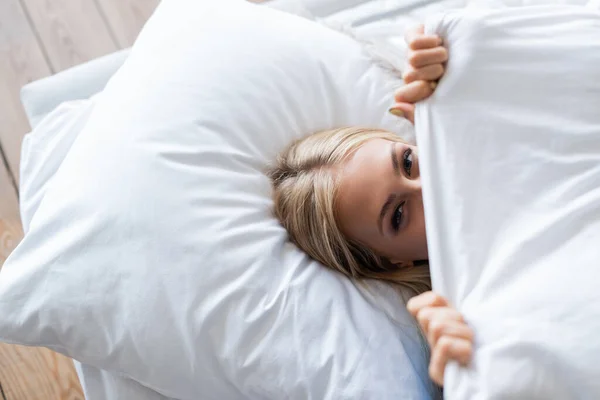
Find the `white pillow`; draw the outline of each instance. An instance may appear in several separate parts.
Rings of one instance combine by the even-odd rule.
[[[63,103],[41,120],[34,130],[24,137],[21,152],[20,174],[21,178],[19,198],[21,219],[25,233],[29,230],[29,224],[43,199],[49,183],[56,173],[81,130],[85,127],[94,105],[95,98],[82,100],[76,100]]]
[[[93,366],[125,375],[168,397],[184,399],[284,398],[311,399],[419,399],[440,394],[427,378],[427,351],[415,325],[405,310],[402,296],[387,285],[374,283],[361,288],[312,261],[287,241],[286,233],[271,216],[270,185],[262,170],[291,140],[318,130],[343,125],[373,125],[407,133],[407,125],[386,114],[396,82],[363,54],[361,46],[348,37],[302,19],[239,1],[200,2],[189,0],[163,1],[142,33],[126,63],[96,101],[89,120],[46,189],[26,236],[0,272],[0,339],[9,342],[46,346]]]
[[[452,363],[446,370],[445,395],[448,399],[600,399],[598,368],[600,320],[600,132],[600,41],[590,39],[600,37],[600,14],[581,7],[557,6],[453,13],[427,23],[426,30],[442,34],[449,45],[450,61],[434,96],[416,107],[417,140],[420,150],[433,288],[449,297],[476,331],[476,355],[470,368],[463,369]]]

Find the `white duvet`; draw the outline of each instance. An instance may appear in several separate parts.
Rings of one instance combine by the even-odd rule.
[[[433,97],[417,107],[416,132],[421,156],[428,237],[434,289],[448,297],[476,331],[476,348],[472,365],[467,369],[451,364],[446,373],[445,398],[454,399],[600,399],[600,181],[600,13],[580,7],[555,6],[523,8],[498,11],[465,11],[428,21],[426,30],[444,35],[451,54],[446,73]]]

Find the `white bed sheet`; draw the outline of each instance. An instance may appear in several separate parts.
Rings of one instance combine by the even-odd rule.
[[[552,6],[523,9],[507,9],[492,13],[487,10],[453,13],[426,21],[426,32],[439,32],[447,39],[450,55],[446,73],[432,97],[417,105],[415,117],[421,169],[433,289],[446,297],[460,311],[475,333],[474,356],[468,369],[451,362],[445,372],[445,399],[599,399],[598,365],[600,318],[599,268],[600,208],[600,83],[600,42],[590,39],[600,37],[600,13],[576,6]]]

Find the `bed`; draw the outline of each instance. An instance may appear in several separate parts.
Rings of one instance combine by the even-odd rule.
[[[312,19],[319,19],[328,24],[337,26],[349,25],[366,38],[373,40],[387,40],[392,39],[392,43],[402,46],[402,38],[403,30],[406,25],[417,21],[425,15],[453,7],[463,6],[465,2],[460,0],[446,0],[442,1],[426,0],[395,1],[385,0],[366,1],[356,0],[273,0],[266,3],[267,6],[287,11]],[[129,48],[74,67],[53,76],[27,84],[21,91],[22,101],[30,122],[33,128],[50,112],[55,110],[62,102],[87,99],[101,91],[106,83],[128,57]],[[130,379],[75,361],[75,365],[86,399],[95,400],[114,398],[134,400],[158,400],[167,398],[149,389]],[[25,147],[22,154],[23,164],[34,169],[36,162],[36,147],[49,145],[40,139],[33,146]],[[31,215],[23,214],[24,226],[28,226]],[[23,170],[25,175],[23,179],[27,180],[28,170]],[[22,198],[20,202],[27,202],[28,198]],[[55,153],[61,153],[60,147]]]
[[[465,6],[469,2],[458,0],[433,1],[429,0],[408,0],[404,1],[382,0],[363,1],[355,0],[274,0],[266,3],[267,6],[285,10],[312,19],[318,19],[329,25],[342,26],[351,26],[361,38],[394,46],[402,47],[402,35],[405,27],[427,15],[453,8]],[[22,100],[32,127],[36,126],[45,116],[63,102],[73,100],[85,100],[102,91],[107,81],[119,68],[128,56],[128,50],[123,50],[60,73],[54,76],[26,85],[22,91]],[[121,398],[134,400],[141,399],[163,399],[167,398],[131,380],[97,368],[75,362],[76,369],[87,399]],[[35,142],[35,146],[24,147],[22,162],[31,170],[37,164],[35,147],[46,145],[45,141],[53,138],[42,138]],[[24,227],[27,227],[32,216],[22,213]],[[27,179],[27,169],[22,172],[22,179]],[[28,198],[22,196],[21,202],[27,202]]]

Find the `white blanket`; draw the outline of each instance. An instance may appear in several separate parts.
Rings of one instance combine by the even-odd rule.
[[[600,399],[600,339],[600,74],[600,14],[590,8],[559,6],[484,11],[461,11],[429,21],[425,29],[445,36],[451,54],[446,73],[433,97],[417,107],[416,126],[421,159],[430,257],[434,289],[444,295],[462,312],[477,334],[473,365],[465,369],[451,363],[446,372],[445,396],[450,399]]]

